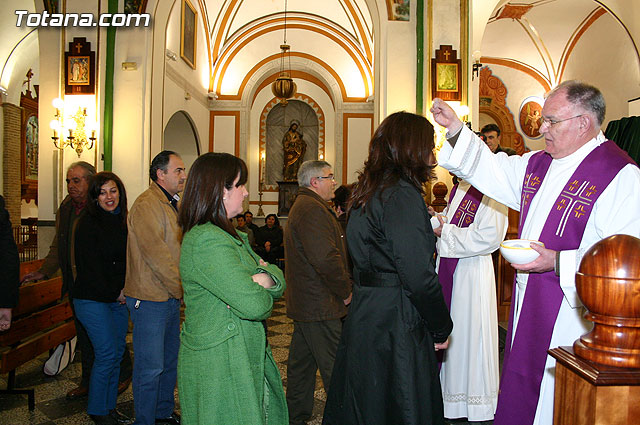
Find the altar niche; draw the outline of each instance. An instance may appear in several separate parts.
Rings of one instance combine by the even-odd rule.
[[[296,100],[289,100],[286,106],[278,104],[268,113],[266,121],[266,159],[264,181],[265,186],[277,186],[277,182],[284,181],[297,181],[297,169],[302,162],[313,159],[318,159],[318,147],[319,125],[316,112],[304,102]]]

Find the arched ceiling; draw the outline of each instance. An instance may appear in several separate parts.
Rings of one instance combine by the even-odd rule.
[[[13,75],[14,69],[21,69],[21,67],[16,65],[26,61],[26,66],[29,66],[31,62],[37,61],[37,29],[25,27],[27,26],[16,27],[16,17],[15,10],[27,10],[31,13],[35,12],[34,2],[22,0],[4,0],[2,4],[2,13],[0,13],[0,45],[0,86],[4,89],[8,89],[13,82],[24,77],[24,75]]]
[[[583,36],[592,29],[594,22],[608,14],[615,19],[615,30],[627,33],[628,46],[638,57],[638,49],[623,20],[608,9],[605,1],[589,0],[518,0],[499,3],[491,15],[486,26],[481,45],[482,62],[486,64],[496,63],[524,71],[536,79],[547,90],[561,81],[568,61],[573,49]]]
[[[304,72],[308,70],[302,65],[305,61],[323,69],[330,80],[322,82],[324,86],[339,85],[343,101],[363,101],[373,93],[373,26],[370,14],[365,0],[324,0],[320,3],[306,0],[287,0],[286,41],[291,47],[291,70]],[[285,24],[285,0],[200,0],[210,39],[210,58],[212,70],[210,89],[221,99],[240,99],[249,79],[262,81],[273,76],[272,68],[268,71],[255,64],[269,62],[280,63],[279,46],[283,43]]]

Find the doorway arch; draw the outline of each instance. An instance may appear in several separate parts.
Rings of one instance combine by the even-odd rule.
[[[187,112],[181,110],[174,113],[166,124],[163,134],[164,145],[163,149],[173,151],[179,154],[182,158],[188,170],[196,159],[200,154],[200,144],[197,130],[191,118]]]

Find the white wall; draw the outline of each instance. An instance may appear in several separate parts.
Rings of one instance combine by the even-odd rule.
[[[341,184],[349,184],[357,181],[357,172],[363,170],[364,163],[368,156],[368,148],[372,133],[371,129],[372,125],[373,116],[369,117],[364,117],[348,118],[347,140],[347,180]]]
[[[382,77],[382,87],[376,88],[376,91],[384,90],[387,104],[383,106],[383,119],[391,113],[404,110],[410,112],[415,112],[416,100],[416,45],[415,22],[415,11],[412,10],[411,21],[391,21],[387,22],[386,40],[382,40],[382,60],[385,64],[385,73]],[[411,8],[415,7],[412,1]]]
[[[604,95],[607,107],[607,111],[603,129],[609,121],[618,119],[628,115],[628,101],[640,96],[640,65],[632,53],[633,47],[626,33],[610,14],[605,14],[593,23],[591,28],[585,33],[576,46],[569,59],[563,80],[576,79],[581,79],[599,88]]]

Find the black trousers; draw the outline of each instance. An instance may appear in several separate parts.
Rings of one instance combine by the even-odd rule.
[[[337,348],[340,339],[342,328],[342,323],[340,319],[326,321],[312,322],[303,322],[293,321],[294,329],[290,346],[287,370],[287,385],[286,396],[289,414],[289,425],[303,425],[311,418],[314,402],[314,396],[317,372],[319,368],[325,391],[328,392]]]

